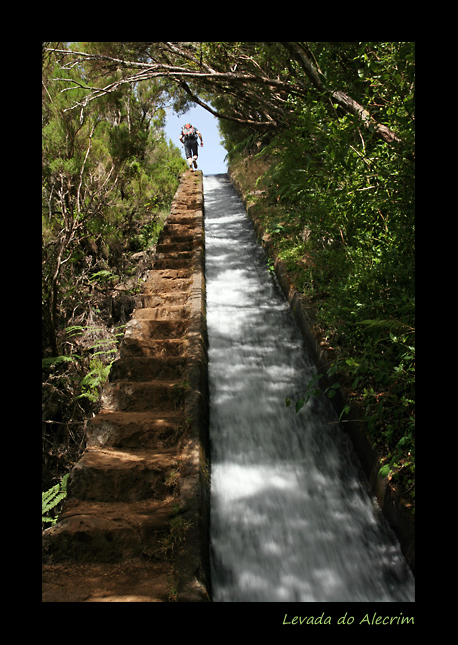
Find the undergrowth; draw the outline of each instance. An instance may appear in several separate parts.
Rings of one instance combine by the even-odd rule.
[[[70,473],[66,473],[60,482],[46,491],[42,492],[42,530],[47,527],[43,526],[47,523],[53,525],[57,522],[59,509],[61,504],[66,497],[67,493],[67,481]]]

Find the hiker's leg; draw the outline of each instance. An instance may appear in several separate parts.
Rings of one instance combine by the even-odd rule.
[[[189,168],[192,169],[193,157],[192,159],[193,153],[190,143],[186,141],[184,145],[185,147],[185,155]]]
[[[192,147],[193,159],[194,167],[197,168],[197,166],[198,150],[197,141],[195,141],[194,143],[193,141]]]

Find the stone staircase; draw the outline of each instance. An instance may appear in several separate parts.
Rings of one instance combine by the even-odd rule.
[[[156,259],[143,288],[140,307],[135,310],[127,326],[120,352],[121,358],[112,365],[109,383],[103,388],[101,412],[88,422],[86,451],[70,474],[67,499],[57,524],[43,532],[43,602],[130,602],[209,601],[209,583],[207,553],[208,491],[206,367],[205,296],[203,273],[203,201],[201,173],[186,172],[183,176],[156,249]]]

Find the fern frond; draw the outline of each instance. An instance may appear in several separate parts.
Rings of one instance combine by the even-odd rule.
[[[388,331],[392,333],[415,333],[415,328],[393,318],[388,319],[370,319],[354,323],[355,326],[365,326],[369,328],[376,329],[380,329]]]
[[[57,518],[50,518],[44,517],[45,514],[57,506],[67,495],[67,484],[69,473],[67,473],[62,479],[62,481],[51,488],[47,491],[42,492],[42,522],[55,522]]]
[[[53,508],[51,506],[47,506],[48,502],[50,502],[58,492],[60,487],[60,484],[58,483],[47,491],[43,492],[42,493],[42,513],[46,512],[49,508]]]

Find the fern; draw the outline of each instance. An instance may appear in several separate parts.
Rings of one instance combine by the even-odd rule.
[[[46,358],[42,359],[42,369],[46,369],[52,367],[53,365],[60,364],[66,362],[73,362],[77,358],[81,358],[76,354],[72,356],[62,356]]]
[[[91,401],[96,403],[99,398],[100,394],[99,388],[108,380],[110,370],[113,362],[106,365],[94,355],[90,363],[91,371],[81,380],[81,387],[83,391],[76,399],[87,398]]]
[[[62,481],[51,488],[48,491],[42,492],[42,522],[49,523],[53,525],[57,522],[57,517],[54,518],[50,517],[45,517],[46,512],[47,513],[57,506],[67,495],[67,481],[69,476],[68,472],[62,479]]]
[[[370,319],[361,321],[353,324],[357,326],[365,326],[368,328],[385,330],[389,332],[396,333],[401,333],[410,334],[415,332],[414,328],[400,321],[393,318],[388,319]]]

